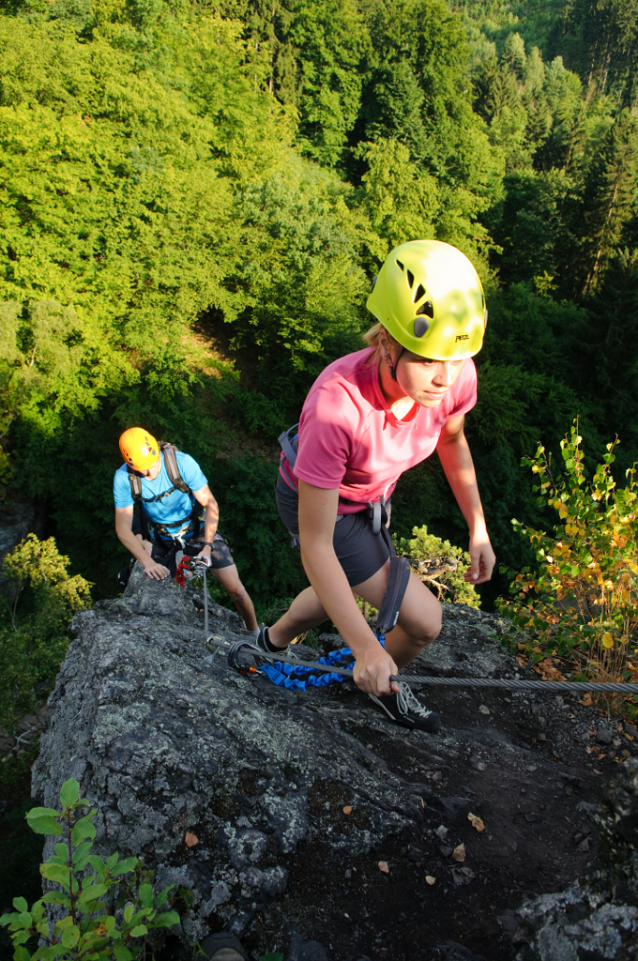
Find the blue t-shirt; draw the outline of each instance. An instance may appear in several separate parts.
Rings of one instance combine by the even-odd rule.
[[[157,501],[142,504],[150,519],[169,528],[173,527],[178,530],[181,522],[191,514],[192,502],[190,494],[175,490],[171,493]],[[195,459],[178,450],[176,457],[181,475],[192,491],[197,491],[206,486],[207,480]],[[126,463],[115,472],[113,485],[114,499],[116,509],[131,507],[134,503]],[[173,487],[164,462],[164,455],[161,453],[162,467],[156,479],[141,478],[142,494],[143,498],[155,497],[163,492],[168,491]]]

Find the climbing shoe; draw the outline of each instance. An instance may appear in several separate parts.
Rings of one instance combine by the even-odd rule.
[[[284,654],[288,652],[288,645],[284,648],[278,648],[271,644],[268,635],[268,627],[262,625],[259,629],[258,637],[255,640],[255,644],[267,653],[276,654]]]
[[[369,694],[370,698],[383,709],[390,719],[400,725],[410,729],[416,729],[431,733],[437,732],[442,727],[439,715],[428,709],[418,701],[408,686],[403,683],[398,694],[383,695],[377,696]]]

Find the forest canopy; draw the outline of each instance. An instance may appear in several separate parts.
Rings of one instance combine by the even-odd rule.
[[[542,523],[519,460],[539,443],[554,449],[577,416],[593,460],[617,432],[619,472],[638,459],[638,427],[633,401],[637,359],[638,291],[638,142],[636,126],[638,0],[503,3],[498,0],[271,0],[178,1],[150,0],[17,0],[2,3],[0,19],[0,425],[3,499],[34,498],[73,567],[108,593],[123,557],[112,530],[111,477],[119,463],[117,436],[137,422],[198,458],[221,505],[222,524],[244,578],[262,610],[291,596],[302,580],[272,503],[277,433],[295,421],[312,378],[338,354],[358,348],[370,321],[364,306],[372,280],[390,248],[406,240],[430,236],[455,244],[475,262],[486,288],[490,319],[479,367],[479,404],[468,418],[468,430],[496,552],[513,568],[523,559],[509,522],[514,515]],[[406,475],[395,494],[393,520],[401,537],[420,525],[465,546],[464,523],[433,460]]]

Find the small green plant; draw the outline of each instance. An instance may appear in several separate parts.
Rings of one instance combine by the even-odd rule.
[[[60,794],[61,810],[39,807],[33,808],[26,816],[30,826],[37,834],[64,835],[64,841],[55,845],[55,852],[40,868],[43,878],[57,886],[48,892],[29,909],[25,898],[15,898],[13,902],[16,912],[0,916],[0,924],[9,928],[14,947],[14,961],[93,961],[112,957],[119,961],[133,961],[143,956],[148,931],[180,923],[176,910],[162,911],[172,885],[155,896],[150,881],[152,874],[146,871],[138,858],[133,857],[120,860],[117,852],[105,860],[91,852],[96,832],[93,819],[97,809],[89,809],[87,813],[80,813],[79,809],[89,807],[89,801],[79,797],[79,783],[72,777],[63,784]],[[55,922],[46,917],[46,905],[57,905]],[[40,944],[33,953],[26,944],[40,938]]]
[[[611,474],[615,444],[611,443],[589,483],[584,472],[584,457],[576,423],[562,443],[563,473],[558,479],[553,476],[551,459],[540,444],[533,458],[524,458],[522,464],[530,467],[539,480],[534,487],[540,506],[551,506],[558,514],[558,522],[551,534],[529,528],[514,520],[514,528],[533,545],[538,563],[537,572],[527,568],[515,575],[511,584],[512,598],[500,600],[499,609],[510,623],[510,640],[537,662],[548,655],[567,658],[573,668],[585,678],[628,682],[638,680],[636,663],[638,623],[638,501],[634,468],[627,471],[627,485],[619,490]]]
[[[467,583],[464,579],[464,574],[471,568],[470,554],[429,533],[426,525],[413,528],[411,539],[400,538],[396,542],[397,552],[408,557],[412,568],[422,581],[435,591],[439,600],[455,603],[462,603],[475,608],[480,608],[480,597],[473,584]]]

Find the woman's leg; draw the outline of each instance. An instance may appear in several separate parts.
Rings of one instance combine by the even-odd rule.
[[[442,608],[438,601],[412,571],[401,607],[397,625],[386,637],[386,649],[399,668],[406,666],[420,654],[422,650],[438,637],[442,624]],[[353,588],[354,592],[375,607],[380,608],[387,585],[389,568],[389,560],[383,568],[362,583]]]
[[[327,619],[327,614],[311,586],[303,591],[295,598],[287,612],[273,625],[268,630],[268,639],[273,646],[284,649],[291,641],[302,633],[322,623]]]

